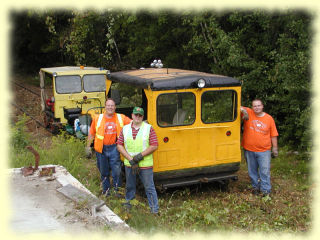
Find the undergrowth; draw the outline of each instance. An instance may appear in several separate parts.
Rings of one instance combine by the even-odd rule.
[[[87,159],[84,152],[84,142],[64,133],[52,138],[52,145],[48,148],[43,148],[41,143],[26,132],[23,126],[27,118],[23,116],[11,129],[12,144],[10,150],[10,167],[18,167],[34,165],[34,157],[25,147],[30,144],[40,153],[40,165],[51,164],[62,165],[87,188],[94,194],[104,200],[109,207],[132,227],[141,233],[152,234],[159,232],[172,234],[177,233],[208,232],[266,232],[301,233],[308,232],[311,228],[311,210],[310,206],[313,199],[312,181],[310,171],[311,160],[309,155],[305,154],[290,153],[287,149],[282,148],[278,158],[272,159],[271,173],[272,185],[272,195],[264,197],[252,195],[250,191],[250,181],[247,175],[247,169],[244,159],[238,173],[239,181],[231,182],[227,191],[222,191],[218,184],[210,183],[187,187],[170,189],[163,193],[158,192],[160,211],[160,216],[155,216],[149,213],[148,203],[144,192],[140,192],[132,202],[133,207],[129,213],[123,206],[124,198],[118,198],[111,196],[107,198],[100,196],[100,181],[95,158]],[[120,188],[121,193],[124,197],[124,188]]]
[[[25,127],[23,127],[28,118],[24,116],[25,117],[19,119],[16,124],[12,128],[12,134],[11,136],[12,142],[10,150],[10,159],[9,166],[13,168],[17,168],[31,165],[35,166],[35,159],[33,154],[26,149],[26,146],[31,145],[40,154],[40,165],[48,165],[46,164],[60,165],[64,167],[93,193],[97,195],[100,191],[100,184],[99,173],[96,167],[96,163],[94,159],[86,159],[84,150],[85,146],[85,142],[63,132],[59,135],[51,137],[51,146],[48,148],[44,148],[42,143],[40,143],[27,132]]]

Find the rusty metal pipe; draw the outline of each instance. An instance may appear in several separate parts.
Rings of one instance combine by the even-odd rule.
[[[35,165],[34,170],[37,170],[39,166],[40,156],[38,152],[31,146],[30,145],[26,147],[26,148],[34,154],[35,160]]]

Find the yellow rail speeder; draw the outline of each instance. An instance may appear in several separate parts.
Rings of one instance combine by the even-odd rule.
[[[117,112],[126,114],[130,117],[134,106],[141,106],[145,112],[145,118],[155,129],[159,143],[158,149],[154,154],[154,183],[164,189],[177,186],[189,185],[204,182],[218,181],[224,183],[228,183],[229,179],[237,180],[236,172],[239,170],[241,158],[240,143],[240,129],[241,123],[240,114],[241,92],[241,82],[235,78],[212,74],[187,70],[164,68],[149,68],[116,72],[107,75],[107,92],[109,96],[113,96],[117,103]]]
[[[79,138],[83,138],[87,134],[91,119],[92,114],[99,113],[103,111],[106,99],[106,94],[107,74],[109,71],[101,68],[78,66],[63,66],[59,67],[55,67],[41,68],[39,73],[40,77],[41,97],[41,105],[45,126],[51,129],[52,133],[57,133],[59,129],[64,128],[71,133],[75,133]],[[75,125],[79,121],[82,125],[82,129],[78,131]]]

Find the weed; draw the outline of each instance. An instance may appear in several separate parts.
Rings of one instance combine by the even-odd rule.
[[[276,175],[280,175],[284,178],[294,178],[300,183],[306,182],[310,180],[309,178],[310,174],[310,166],[311,164],[310,159],[310,155],[306,153],[294,154],[290,152],[285,148],[279,152],[279,157],[273,159],[272,162],[273,171]]]
[[[73,213],[71,211],[67,211],[64,215],[64,217],[67,217],[71,215]]]
[[[75,209],[80,210],[88,209],[88,199],[82,199],[84,200],[77,201],[75,204]]]
[[[31,144],[40,156],[40,165],[52,164],[64,166],[67,170],[88,188],[92,192],[96,195],[100,192],[100,184],[99,173],[96,167],[95,159],[86,159],[84,151],[85,143],[82,141],[72,136],[68,135],[64,132],[60,135],[52,137],[52,143],[50,148],[44,148],[38,145],[36,141],[31,138],[30,134],[26,131],[25,123],[29,119],[23,115],[11,129],[11,139],[12,143],[10,146],[10,157],[9,166],[15,168],[24,166],[35,165],[34,160],[34,155],[24,148],[26,146]]]
[[[12,146],[14,151],[21,152],[30,142],[30,136],[27,132],[26,126],[26,122],[31,118],[27,117],[24,113],[18,120],[11,128],[11,146]]]

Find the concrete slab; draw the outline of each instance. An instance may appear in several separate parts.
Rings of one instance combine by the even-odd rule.
[[[55,165],[45,165],[40,167],[33,175],[25,177],[21,174],[21,169],[19,168],[9,170],[11,186],[11,199],[13,211],[13,215],[10,221],[11,226],[14,231],[25,233],[36,232],[73,232],[96,230],[100,224],[101,229],[103,224],[108,225],[111,229],[131,231],[130,227],[118,216],[113,212],[86,188],[63,167]],[[84,197],[88,200],[88,208],[99,205],[94,217],[89,212],[85,213],[75,209],[73,202],[81,201]],[[38,176],[41,168],[54,167],[55,171],[52,176],[42,177]]]
[[[105,202],[100,199],[85,192],[70,184],[67,184],[67,185],[57,189],[57,191],[61,193],[67,197],[68,198],[78,203],[85,204],[91,211],[92,216],[96,217],[96,212],[100,210],[103,205],[105,205]]]

